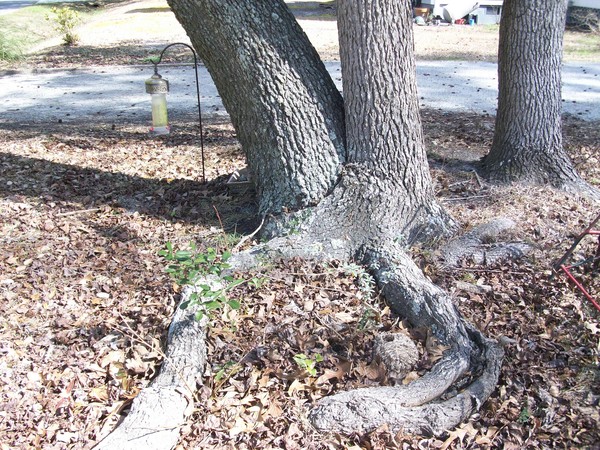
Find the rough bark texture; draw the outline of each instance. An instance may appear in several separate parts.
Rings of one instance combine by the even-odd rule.
[[[424,434],[440,434],[462,422],[479,409],[496,387],[503,355],[502,349],[493,341],[488,340],[462,320],[452,303],[450,297],[426,278],[407,255],[397,248],[392,248],[386,252],[375,252],[368,256],[378,284],[393,311],[401,317],[406,317],[413,326],[428,326],[449,349],[427,374],[405,386],[367,388],[344,392],[324,399],[311,411],[310,418],[317,429],[346,433],[371,431],[385,424],[393,431],[403,431]],[[451,387],[469,371],[474,378],[461,392],[452,391]]]
[[[158,376],[134,399],[131,410],[117,428],[96,446],[94,450],[158,450],[174,448],[179,439],[180,429],[193,410],[194,395],[197,389],[197,384],[201,379],[206,361],[206,347],[205,343],[206,333],[205,322],[195,320],[195,312],[192,308],[184,310],[178,308],[169,329],[166,356]],[[189,288],[183,296],[184,300],[189,292]]]
[[[413,33],[409,31],[412,24],[412,11],[407,2],[393,2],[385,0],[357,1],[341,1],[338,6],[338,18],[340,37],[340,55],[342,67],[346,118],[346,137],[348,160],[345,177],[331,201],[336,207],[336,217],[347,217],[346,228],[360,232],[370,240],[375,236],[385,239],[402,239],[405,244],[446,229],[452,222],[435,202],[423,141],[422,129],[416,92],[416,73]]]
[[[392,382],[400,382],[416,365],[419,359],[418,349],[412,339],[407,335],[400,333],[383,333],[375,337],[373,344],[373,359],[382,363],[386,370],[387,379]]]
[[[256,185],[261,213],[279,213],[285,210],[295,210],[318,203],[331,189],[336,181],[345,158],[344,137],[343,102],[340,95],[319,57],[286,5],[280,0],[241,1],[237,0],[170,0],[169,4],[186,31],[212,76],[235,127],[240,141],[247,155],[249,167]]]
[[[501,349],[471,329],[460,316],[448,295],[430,282],[404,252],[401,244],[434,235],[423,230],[447,231],[453,224],[434,201],[424,150],[416,94],[415,69],[411,28],[411,13],[408,3],[386,0],[346,0],[337,5],[346,114],[348,161],[344,175],[331,196],[316,208],[318,224],[321,217],[333,229],[335,223],[345,234],[342,240],[357,246],[355,256],[370,269],[392,310],[415,326],[427,326],[448,350],[427,375],[404,386],[361,389],[337,394],[321,401],[310,413],[310,419],[317,429],[346,433],[370,431],[386,423],[394,430],[438,434],[468,418],[492,392],[497,381],[502,355]],[[460,394],[447,391],[470,370],[475,379]],[[319,236],[329,227],[321,227],[308,231]],[[321,207],[326,214],[318,214]]]
[[[368,388],[345,392],[327,398],[311,411],[311,418],[317,429],[335,431],[347,434],[369,432],[387,423],[393,433],[401,431],[426,435],[439,435],[469,418],[493,392],[498,379],[503,353],[502,349],[493,341],[482,341],[483,352],[480,359],[486,362],[481,374],[461,392],[447,399],[416,406],[405,406],[404,397],[400,396],[401,388],[393,387]]]
[[[249,268],[271,256],[352,259],[368,266],[393,311],[416,327],[426,326],[448,350],[427,374],[406,386],[361,389],[342,393],[321,401],[309,414],[318,429],[348,433],[370,431],[388,422],[392,429],[436,434],[453,427],[477,410],[495,388],[503,351],[467,324],[453,305],[451,297],[429,281],[405,252],[405,246],[417,240],[432,239],[454,228],[454,222],[435,201],[424,148],[416,94],[411,9],[408,1],[386,0],[345,0],[338,3],[347,131],[343,127],[342,102],[315,53],[281,0],[170,0],[171,5],[210,70],[234,122],[255,177],[262,213],[277,213],[284,210],[304,208],[286,217],[290,235],[277,237],[249,251],[237,254],[229,261],[235,269]],[[272,220],[274,234],[281,233],[285,220]],[[400,364],[388,360],[388,367],[396,372]],[[128,448],[115,444],[112,448]]]
[[[559,188],[580,187],[583,183],[573,167],[563,148],[561,121],[561,82],[563,38],[568,0],[505,0],[500,28],[499,63],[499,96],[494,139],[490,153],[484,159],[484,169],[491,179],[503,182],[520,181],[552,185]]]

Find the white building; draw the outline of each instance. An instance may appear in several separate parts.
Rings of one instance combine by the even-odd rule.
[[[422,0],[412,3],[421,3],[418,6],[429,9],[434,16],[439,16],[447,20],[456,20],[466,16],[475,20],[476,24],[499,24],[501,15],[503,0],[483,0],[479,1],[473,0]]]
[[[502,11],[503,0],[413,0],[414,6],[428,8],[433,15],[441,17],[446,20],[453,21],[465,17],[474,19],[475,23],[480,24],[499,24]],[[600,0],[569,0],[569,7],[579,7],[600,10]]]

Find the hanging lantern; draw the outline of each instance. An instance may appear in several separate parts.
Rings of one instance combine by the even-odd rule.
[[[152,116],[152,126],[150,129],[151,133],[159,135],[169,134],[170,128],[168,122],[168,116],[166,95],[169,91],[169,85],[168,80],[162,78],[162,77],[157,71],[157,67],[155,64],[155,74],[145,81],[146,92],[151,94]]]

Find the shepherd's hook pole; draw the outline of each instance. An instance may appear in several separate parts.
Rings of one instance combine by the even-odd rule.
[[[174,46],[181,45],[186,47],[192,52],[194,59],[195,78],[196,82],[197,100],[199,127],[200,137],[201,155],[202,175],[203,183],[206,183],[205,170],[205,160],[203,138],[203,129],[201,113],[200,96],[199,80],[198,69],[198,62],[197,55],[194,49],[190,45],[183,43],[178,42],[167,45],[161,52],[157,61],[153,61],[155,73],[157,73],[158,68],[158,64],[162,61],[163,56],[166,50]]]

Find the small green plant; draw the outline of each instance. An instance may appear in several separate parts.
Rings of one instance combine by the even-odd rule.
[[[75,31],[76,26],[81,22],[81,19],[78,12],[68,7],[57,8],[56,6],[51,9],[51,15],[46,15],[46,20],[53,22],[55,30],[59,32],[62,35],[63,43],[68,46],[75,45],[79,42],[79,37]]]
[[[184,310],[190,306],[199,306],[195,319],[200,320],[206,314],[210,314],[213,310],[221,309],[226,305],[235,311],[241,307],[239,300],[229,298],[229,294],[237,287],[244,283],[256,288],[260,287],[265,282],[264,278],[254,277],[247,279],[240,279],[223,273],[231,267],[227,262],[231,257],[231,252],[225,251],[220,254],[213,248],[209,248],[204,252],[199,251],[194,243],[190,243],[189,248],[182,250],[175,250],[171,242],[167,242],[164,249],[159,251],[159,255],[169,262],[165,270],[175,281],[179,286],[195,286],[195,290],[180,307]],[[216,279],[214,284],[203,283],[197,284],[201,279],[213,275]]]
[[[375,294],[375,281],[371,275],[366,271],[364,267],[353,263],[348,263],[341,268],[342,272],[352,276],[356,278],[359,290],[363,294],[364,298],[369,300],[373,298]]]
[[[229,269],[230,265],[227,262],[231,256],[230,252],[226,251],[220,254],[213,248],[209,248],[204,252],[200,252],[194,242],[190,243],[187,249],[178,250],[174,248],[171,242],[166,242],[165,249],[160,250],[158,254],[170,263],[165,270],[172,276],[179,285],[193,285],[201,277],[207,275],[215,275],[220,277],[224,270]]]
[[[160,59],[160,57],[158,56],[150,56],[148,57],[143,59],[143,62],[146,63],[159,63]]]
[[[241,367],[239,364],[232,361],[229,361],[219,367],[219,369],[214,376],[214,381],[217,383],[229,377],[233,373],[237,371]]]
[[[261,288],[268,281],[266,277],[252,277],[248,282],[248,283],[252,288],[257,289]]]
[[[22,58],[24,53],[23,51],[24,43],[19,41],[19,40],[10,36],[4,31],[0,30],[0,60],[7,61],[16,61]]]
[[[377,312],[373,308],[369,307],[365,307],[362,312],[361,317],[358,323],[357,329],[361,330],[365,330],[370,327],[380,322],[380,318]]]
[[[181,305],[182,310],[195,305],[199,307],[195,319],[200,320],[205,315],[217,309],[221,309],[226,305],[235,310],[240,308],[239,301],[229,298],[228,294],[238,286],[247,281],[243,279],[236,279],[229,275],[223,275],[223,271],[231,267],[227,262],[231,256],[230,252],[224,252],[220,254],[213,248],[209,248],[204,252],[199,252],[195,244],[191,242],[188,249],[182,250],[175,250],[171,242],[167,242],[164,249],[158,252],[160,256],[170,263],[165,270],[180,286],[192,285],[196,287],[195,291]],[[210,275],[215,276],[219,282],[214,285],[208,284],[196,284],[200,279]],[[214,287],[218,284],[224,287]]]
[[[530,421],[531,415],[527,405],[525,405],[520,412],[518,419],[517,417],[517,422],[521,424],[526,424]]]
[[[323,361],[322,355],[318,354],[315,355],[314,359],[309,358],[306,354],[300,353],[301,354],[296,354],[293,358],[295,362],[299,368],[305,370],[309,375],[314,377],[317,373],[316,366],[319,363]]]

